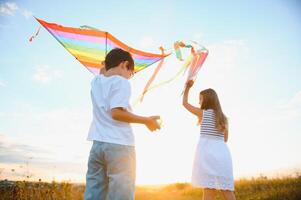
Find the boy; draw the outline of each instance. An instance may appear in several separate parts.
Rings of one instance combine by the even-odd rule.
[[[130,108],[129,101],[131,93],[131,88],[128,80],[133,76],[134,68],[134,62],[129,52],[117,48],[110,51],[105,58],[105,69],[91,81],[91,95],[93,107],[93,120],[91,124],[88,136],[88,140],[94,141],[90,153],[88,163],[88,170],[86,176],[86,190],[84,196],[84,200],[92,200],[97,199],[106,200],[133,200],[135,191],[135,169],[136,163],[135,156],[134,137],[130,123],[137,123],[144,124],[151,132],[161,128],[156,120],[160,118],[157,116],[145,117],[136,115],[130,112]]]

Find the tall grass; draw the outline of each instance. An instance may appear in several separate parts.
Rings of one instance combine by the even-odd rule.
[[[15,200],[19,199],[26,200],[32,199],[37,200],[70,200],[83,200],[85,185],[74,184],[67,182],[58,183],[53,181],[52,183],[21,181],[14,182],[0,181],[0,200]],[[263,176],[258,178],[246,179],[242,179],[235,182],[235,194],[238,200],[301,200],[301,175],[296,176],[290,176],[279,178],[268,178]],[[137,186],[136,191],[136,200],[199,200],[202,196],[202,189],[192,187],[189,183],[176,183],[174,184],[159,186]],[[221,196],[215,198],[218,200],[222,199]]]

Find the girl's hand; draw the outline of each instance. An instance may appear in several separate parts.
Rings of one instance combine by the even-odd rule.
[[[186,88],[189,89],[193,86],[194,82],[193,80],[190,80],[186,82]]]

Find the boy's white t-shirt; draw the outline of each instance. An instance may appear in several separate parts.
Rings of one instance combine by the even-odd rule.
[[[128,123],[118,121],[113,119],[111,115],[111,108],[121,107],[126,109],[131,110],[129,102],[131,93],[131,87],[129,81],[121,76],[115,75],[107,77],[101,74],[95,76],[91,83],[91,96],[93,108],[93,118],[90,127],[88,135],[87,140],[93,140],[110,143],[133,146],[135,145],[135,140],[132,129],[131,125]]]

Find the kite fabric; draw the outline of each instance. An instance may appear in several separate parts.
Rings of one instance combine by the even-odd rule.
[[[86,26],[82,26],[82,28],[65,27],[54,23],[49,23],[40,19],[36,18],[36,19],[56,40],[93,74],[99,74],[100,69],[103,67],[102,61],[103,62],[107,53],[111,50],[115,48],[120,48],[130,52],[134,60],[135,66],[133,71],[138,72],[155,63],[170,55],[171,54],[155,54],[142,51],[132,48],[122,42],[116,38],[108,32],[102,31]]]

